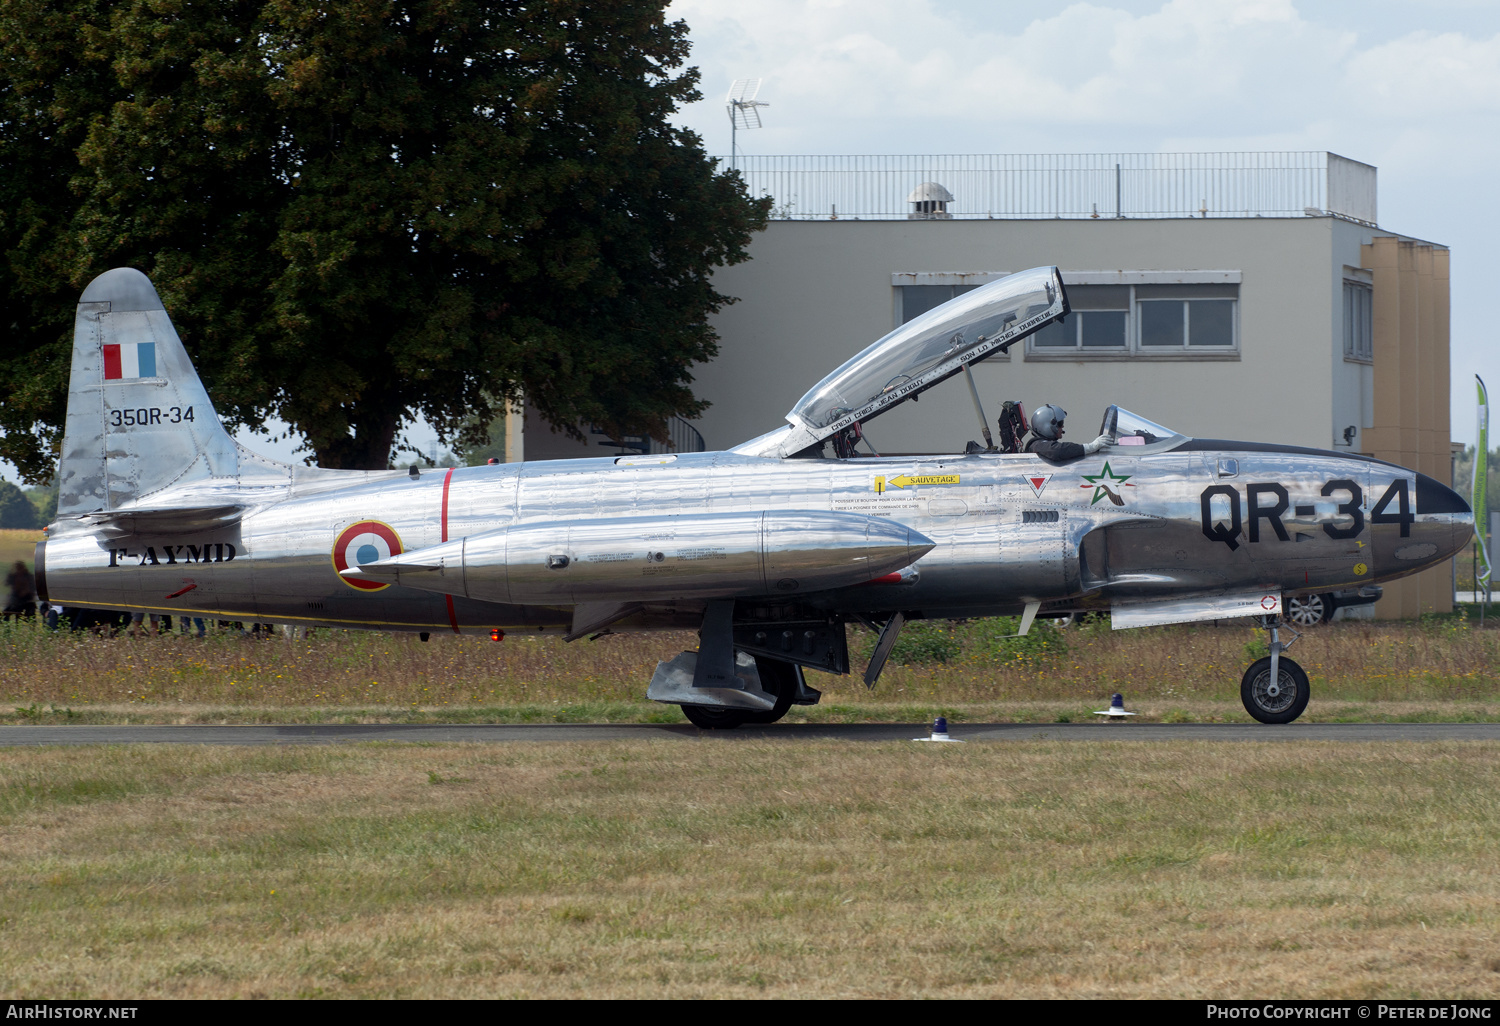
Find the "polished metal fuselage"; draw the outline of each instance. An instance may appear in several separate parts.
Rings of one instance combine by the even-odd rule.
[[[185,528],[116,523],[108,532],[80,517],[57,522],[44,549],[46,588],[54,604],[297,624],[418,631],[567,630],[574,620],[571,603],[505,604],[391,584],[361,588],[340,575],[334,545],[353,525],[384,525],[405,553],[516,525],[560,525],[609,518],[670,523],[684,515],[826,510],[896,520],[936,543],[907,574],[838,590],[747,591],[737,597],[748,602],[795,603],[837,615],[903,613],[931,617],[1013,614],[1036,601],[1046,610],[1107,607],[1115,601],[1253,589],[1306,593],[1385,581],[1437,564],[1468,542],[1473,517],[1448,489],[1388,463],[1340,454],[1198,443],[1167,449],[1118,447],[1060,465],[1029,455],[985,454],[896,458],[774,459],[725,453],[681,455],[654,466],[608,458],[372,474],[300,490],[294,483],[240,497],[221,489],[216,498],[248,505],[236,523]],[[654,589],[614,629],[698,626],[703,601]],[[621,561],[660,559],[662,546],[636,536],[620,538]],[[566,554],[567,539],[559,526],[558,552]]]

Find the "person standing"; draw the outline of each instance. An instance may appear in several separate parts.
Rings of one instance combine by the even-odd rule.
[[[6,584],[9,592],[4,610],[4,618],[8,620],[12,615],[21,616],[34,616],[36,609],[36,595],[34,578],[24,561],[17,560],[12,571],[6,578]]]

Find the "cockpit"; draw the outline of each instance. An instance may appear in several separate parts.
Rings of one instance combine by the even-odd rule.
[[[1187,436],[1112,404],[1106,409],[1099,433],[1110,435],[1116,446],[1139,447],[1131,451],[1144,451],[1148,446],[1153,453],[1173,448],[1188,440]]]
[[[1057,267],[1041,267],[1013,274],[963,294],[905,323],[837,368],[803,396],[786,415],[787,425],[735,448],[736,453],[782,458],[830,455],[841,458],[880,454],[864,435],[865,424],[949,378],[963,374],[982,426],[985,444],[971,443],[967,451],[998,452],[970,367],[990,356],[1008,351],[1014,344],[1070,313],[1065,289]],[[1160,451],[1184,442],[1187,437],[1114,405],[1105,411],[1101,434],[1110,433],[1117,444]]]

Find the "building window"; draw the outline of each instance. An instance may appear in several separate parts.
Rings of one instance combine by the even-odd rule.
[[[1368,284],[1346,280],[1343,284],[1343,294],[1344,354],[1346,359],[1363,362],[1373,362],[1373,334],[1372,311],[1373,288]]]
[[[1126,352],[1129,346],[1129,312],[1131,303],[1129,286],[1081,286],[1067,288],[1069,300],[1073,313],[1063,322],[1050,324],[1035,335],[1031,341],[1032,350],[1055,354],[1070,350]]]
[[[898,287],[900,298],[900,323],[904,324],[962,294],[980,286],[974,285],[906,285]]]
[[[1078,285],[1067,288],[1072,312],[1063,324],[1051,324],[1029,340],[1028,355],[1039,358],[1090,355],[1098,357],[1234,357],[1238,355],[1237,313],[1238,285],[1229,284],[1166,285]]]
[[[1137,286],[1134,291],[1139,320],[1139,343],[1142,352],[1231,350],[1235,348],[1235,310],[1237,287],[1220,285],[1190,286],[1162,286]]]

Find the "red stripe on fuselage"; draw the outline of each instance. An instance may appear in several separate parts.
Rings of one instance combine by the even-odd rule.
[[[116,380],[122,378],[120,347],[118,344],[107,344],[102,347],[104,366],[104,380]]]
[[[441,541],[445,543],[448,539],[448,522],[449,492],[454,469],[450,467],[446,473],[443,486],[441,505]]]
[[[449,491],[454,469],[449,467],[444,478],[441,506],[441,541],[445,543],[448,539],[448,525]],[[460,633],[452,596],[445,595],[446,605],[450,624],[455,634]]]

